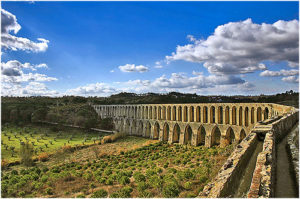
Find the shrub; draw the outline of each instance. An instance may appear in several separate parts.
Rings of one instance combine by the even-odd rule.
[[[149,178],[149,184],[153,187],[159,189],[161,188],[163,184],[163,180],[161,179],[156,175],[152,176]]]
[[[66,146],[62,146],[62,151],[65,152],[73,152],[75,149],[70,145],[64,145]]]
[[[185,182],[183,186],[185,189],[190,190],[192,187],[193,183],[191,182]]]
[[[94,192],[91,196],[91,198],[103,198],[107,197],[108,194],[106,190],[102,189],[99,190]]]
[[[199,180],[200,183],[204,183],[209,179],[205,176],[201,176]]]
[[[22,191],[21,192],[20,191],[18,195],[23,198],[25,195],[25,193],[26,192]]]
[[[193,172],[189,169],[185,169],[187,170],[184,170],[183,175],[185,179],[193,179],[195,176]]]
[[[38,157],[39,161],[44,162],[48,160],[49,158],[48,154],[46,153],[41,153]]]
[[[11,175],[18,175],[18,171],[16,170],[12,170],[11,173]]]
[[[112,141],[110,136],[106,136],[102,138],[104,139],[101,140],[101,144],[109,143],[113,142]]]
[[[91,180],[93,176],[92,173],[85,173],[83,176],[84,179],[90,181]]]
[[[150,185],[145,182],[139,182],[137,185],[137,189],[139,192],[143,192],[145,190],[149,187],[149,186]]]
[[[52,195],[53,193],[53,192],[52,188],[48,187],[47,189],[46,187],[45,193],[49,195]]]
[[[106,185],[112,185],[113,184],[113,180],[110,178],[108,178],[105,182]]]
[[[192,192],[187,192],[189,193],[186,193],[184,197],[187,198],[195,198],[198,196]]]
[[[142,182],[146,181],[146,180],[145,176],[141,173],[139,172],[135,172],[133,175],[134,178],[136,182]]]
[[[178,196],[180,192],[178,184],[172,182],[170,183],[166,183],[168,184],[164,185],[162,192],[163,196],[167,198],[171,198],[178,197]]]
[[[116,192],[111,193],[109,197],[112,198],[119,198],[119,192],[118,191]]]
[[[108,176],[112,174],[112,170],[109,168],[107,169],[105,169],[104,172],[105,175]]]
[[[43,183],[47,182],[48,178],[49,177],[45,175],[41,177],[41,182],[43,182]]]
[[[120,189],[118,194],[120,198],[130,198],[131,197],[131,193],[133,190],[131,187],[127,186],[128,187],[123,187],[121,190]]]
[[[129,177],[125,176],[123,176],[119,179],[119,183],[123,185],[129,184],[130,182],[130,181]]]
[[[77,198],[85,198],[85,195],[84,194],[80,194],[75,197]]]

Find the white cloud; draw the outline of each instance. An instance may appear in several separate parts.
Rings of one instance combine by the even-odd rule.
[[[45,84],[37,82],[28,82],[30,83],[25,86],[20,85],[22,84],[16,84],[2,83],[2,85],[1,94],[4,96],[55,96],[59,95],[59,91],[58,93],[57,91],[48,89]]]
[[[21,28],[21,27],[18,23],[15,15],[3,9],[1,9],[1,29],[2,27],[1,34],[1,48],[8,50],[12,50],[15,51],[19,50],[35,52],[43,52],[47,50],[49,41],[45,39],[41,38],[36,39],[40,42],[35,42],[23,37],[17,37],[10,34],[10,32],[12,32],[16,35]]]
[[[25,63],[23,64],[16,60],[11,60],[5,63],[3,61],[1,64],[1,70],[3,75],[10,76],[21,76],[23,68],[24,69],[29,69],[35,71],[39,68],[48,68],[48,66],[44,63],[36,65],[33,65],[29,63]]]
[[[160,61],[156,61],[155,64],[154,68],[163,68],[163,67]]]
[[[205,40],[198,40],[191,36],[189,38],[192,43],[182,46],[177,46],[176,52],[173,52],[171,56],[166,56],[167,61],[182,60],[201,63],[207,68],[210,73],[217,74],[237,74],[250,73],[259,70],[267,70],[266,66],[260,62],[267,61],[284,61],[288,62],[289,66],[294,67],[298,66],[298,47],[299,43],[298,20],[286,21],[279,20],[273,24],[254,24],[251,19],[248,19],[240,22],[231,22],[217,27],[212,35]]]
[[[112,70],[109,72],[113,73],[116,71]]]
[[[284,77],[283,76],[282,81],[290,83],[298,83],[299,81],[299,77],[295,76],[287,76],[289,77]]]
[[[107,96],[118,92],[117,89],[112,87],[105,83],[96,83],[94,84],[89,84],[85,86],[81,86],[76,88],[67,90],[65,94],[68,95],[73,95],[90,96]]]
[[[7,33],[7,34],[12,31],[15,33],[13,34],[17,34],[17,33],[21,28],[17,21],[16,16],[3,9],[1,9],[1,33]]]
[[[267,76],[271,77],[280,76],[291,76],[298,75],[299,73],[299,71],[297,70],[285,70],[283,69],[279,71],[272,71],[266,70],[260,73],[260,76]]]
[[[148,67],[141,65],[137,65],[137,66],[134,64],[125,64],[127,65],[119,66],[119,69],[123,72],[138,72],[142,73],[147,71],[149,70]]]

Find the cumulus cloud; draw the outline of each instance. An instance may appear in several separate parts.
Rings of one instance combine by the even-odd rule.
[[[1,33],[8,33],[12,31],[15,33],[13,34],[17,34],[17,33],[21,28],[17,21],[16,16],[3,9],[1,9]]]
[[[54,77],[49,77],[45,74],[35,73],[30,72],[25,74],[24,70],[28,70],[35,71],[41,68],[49,68],[45,63],[41,64],[35,65],[28,63],[21,63],[15,59],[10,61],[1,63],[1,70],[2,76],[1,80],[2,86],[2,95],[24,96],[23,95],[27,96],[31,94],[34,95],[43,95],[43,94],[47,95],[54,94],[58,93],[55,91],[50,91],[42,82],[56,81],[58,79]],[[37,89],[35,93],[34,91],[35,87]]]
[[[1,92],[2,96],[55,96],[59,95],[59,91],[58,93],[57,91],[48,89],[44,83],[36,82],[28,82],[30,83],[25,86],[20,85],[22,84],[14,84],[2,83],[2,87]]]
[[[96,83],[94,84],[89,84],[85,86],[81,86],[76,88],[67,90],[65,94],[68,95],[73,95],[90,96],[107,96],[112,94],[118,92],[117,89],[105,83]]]
[[[23,37],[19,37],[9,34],[12,32],[16,35],[21,28],[22,27],[18,23],[15,15],[3,9],[1,9],[1,40],[1,47],[6,50],[11,50],[15,51],[19,50],[35,52],[43,52],[47,50],[49,41],[45,39],[41,38],[37,38],[38,42],[35,42]]]
[[[147,71],[149,70],[148,67],[141,65],[137,65],[137,66],[134,64],[125,64],[127,65],[119,66],[119,69],[123,72],[138,72],[142,73]]]
[[[290,83],[298,83],[299,81],[299,77],[295,76],[287,76],[289,77],[284,77],[283,76],[282,81]]]
[[[270,77],[281,76],[291,76],[298,75],[299,73],[299,71],[297,70],[285,70],[283,69],[279,71],[274,71],[266,70],[260,73],[260,76],[266,76]]]
[[[210,73],[217,74],[237,74],[250,73],[259,70],[267,70],[266,66],[260,62],[267,61],[271,61],[275,62],[280,61],[286,61],[290,67],[294,67],[298,66],[298,47],[299,43],[298,30],[299,29],[298,20],[286,21],[279,20],[273,24],[265,24],[267,23],[257,24],[253,23],[251,19],[246,19],[248,20],[237,22],[231,22],[217,27],[212,35],[205,40],[196,40],[193,36],[189,36],[189,40],[193,43],[182,46],[177,46],[176,52],[173,52],[171,56],[166,56],[167,61],[182,60],[201,63],[207,68]]]

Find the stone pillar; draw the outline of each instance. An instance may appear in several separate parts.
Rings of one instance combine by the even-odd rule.
[[[169,144],[173,143],[173,129],[169,129],[169,132],[168,143],[171,143]]]
[[[179,144],[184,144],[184,132],[180,132]]]
[[[212,144],[212,142],[211,135],[207,135],[205,138],[205,147],[206,147],[210,148]]]

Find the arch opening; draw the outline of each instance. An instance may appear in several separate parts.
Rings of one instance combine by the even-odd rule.
[[[200,126],[197,132],[197,139],[196,146],[201,145],[205,145],[206,132],[204,127],[202,126]]]
[[[159,138],[159,134],[160,128],[159,124],[156,122],[154,126],[153,139],[158,139]]]
[[[162,141],[168,141],[169,135],[169,125],[166,123],[165,123],[163,128],[163,132]]]
[[[190,145],[192,141],[192,135],[193,133],[191,127],[188,125],[185,130],[184,137],[184,144],[186,144]]]
[[[178,124],[175,124],[173,131],[173,135],[172,142],[174,143],[178,143],[179,142],[180,134],[180,128]]]
[[[221,133],[219,128],[217,127],[215,127],[212,132],[212,146],[219,145],[220,145]]]

